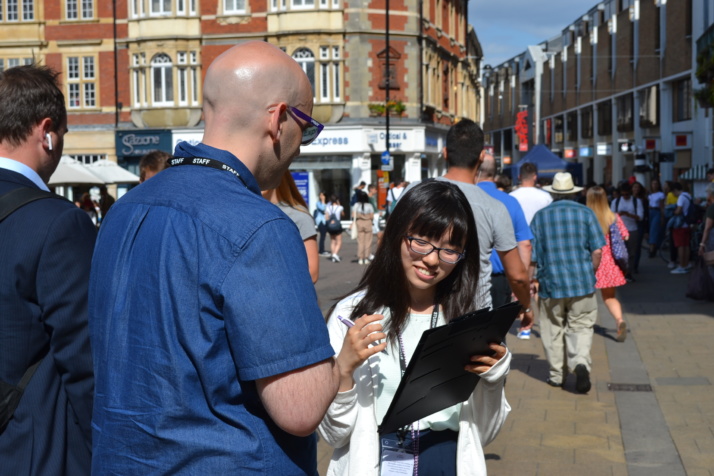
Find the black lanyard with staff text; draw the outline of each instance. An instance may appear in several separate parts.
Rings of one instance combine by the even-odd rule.
[[[413,448],[415,459],[415,474],[418,474],[418,456],[419,452],[418,441],[418,425],[416,431],[413,424],[407,427],[403,427],[397,430],[397,437],[398,445],[401,447],[404,443],[407,431],[410,427],[412,436]],[[399,351],[399,355],[401,374],[403,379],[407,366],[404,346],[401,331],[398,335]],[[433,310],[431,318],[430,329],[436,327],[439,311],[439,304],[435,304]]]
[[[237,170],[218,160],[209,158],[197,157],[188,157],[184,158],[180,157],[176,157],[167,160],[170,166],[189,165],[195,165],[208,167],[220,170],[224,170],[230,172],[240,180],[243,185],[247,187],[247,185]]]
[[[401,375],[403,377],[407,367],[405,355],[405,351],[400,332],[398,341],[399,343],[399,351]],[[430,329],[436,327],[439,311],[439,304],[435,304],[434,307],[431,318]]]

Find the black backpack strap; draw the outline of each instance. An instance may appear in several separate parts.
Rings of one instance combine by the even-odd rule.
[[[11,191],[0,197],[0,223],[8,216],[23,206],[36,200],[47,198],[56,198],[65,200],[65,198],[54,193],[32,188],[22,187]]]
[[[35,372],[44,358],[38,361],[27,369],[27,370],[17,385],[21,390],[24,390],[27,385]]]

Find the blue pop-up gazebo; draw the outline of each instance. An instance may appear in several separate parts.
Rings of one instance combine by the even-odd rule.
[[[576,185],[581,185],[582,179],[582,165],[577,163],[571,163],[559,157],[552,152],[544,145],[538,144],[524,157],[519,161],[510,167],[504,170],[504,174],[510,171],[512,182],[517,182],[521,165],[527,162],[536,164],[538,171],[538,175],[539,179],[552,179],[556,173],[565,171],[570,172]]]

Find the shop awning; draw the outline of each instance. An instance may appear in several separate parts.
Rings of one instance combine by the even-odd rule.
[[[102,159],[86,166],[89,171],[103,180],[106,184],[135,184],[140,182],[140,177],[121,167],[115,162],[104,159]]]
[[[706,172],[710,166],[706,165],[698,165],[694,166],[679,176],[679,179],[690,180],[706,180]]]
[[[52,186],[73,185],[102,185],[106,183],[103,180],[89,170],[80,162],[67,156],[63,156],[60,161],[57,168],[49,180],[48,185]]]

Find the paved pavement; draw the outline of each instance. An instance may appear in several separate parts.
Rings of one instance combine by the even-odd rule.
[[[546,385],[547,368],[537,323],[531,340],[518,340],[512,328],[508,343],[514,357],[505,392],[513,409],[498,437],[485,450],[490,476],[549,475],[714,476],[714,322],[714,303],[694,301],[685,297],[688,275],[672,275],[660,258],[649,259],[644,251],[636,282],[618,289],[629,331],[626,343],[616,342],[614,321],[601,302],[593,344],[592,390],[584,396],[574,391],[574,376],[570,376],[563,390]],[[337,296],[346,293],[358,283],[364,267],[356,264],[356,244],[346,236],[342,263],[332,263],[323,258],[317,290],[324,313]],[[319,472],[324,476],[332,450],[321,441],[318,453]]]

